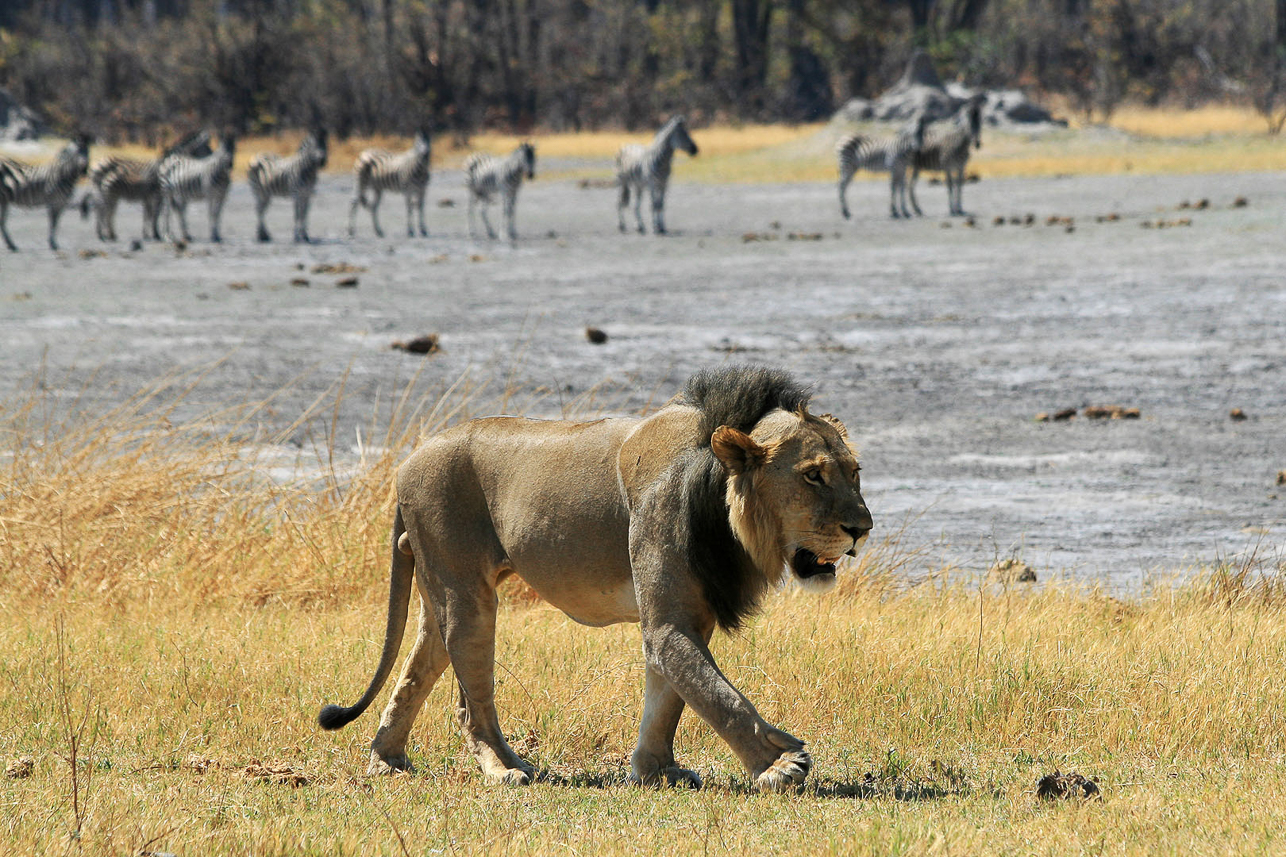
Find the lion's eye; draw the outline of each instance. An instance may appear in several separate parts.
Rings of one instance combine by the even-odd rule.
[[[818,485],[825,485],[821,470],[816,468],[814,468],[804,472],[804,478],[809,482]]]

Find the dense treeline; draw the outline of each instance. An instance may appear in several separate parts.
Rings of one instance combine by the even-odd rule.
[[[150,140],[171,128],[201,121],[253,133],[323,121],[337,133],[406,132],[426,122],[461,133],[482,127],[577,129],[604,126],[642,127],[669,110],[684,109],[699,119],[799,120],[825,117],[849,95],[875,95],[894,80],[912,49],[925,47],[945,77],[959,76],[972,84],[1019,85],[1067,96],[1078,109],[1105,114],[1122,99],[1193,102],[1230,97],[1272,105],[1278,100],[1286,32],[1286,0],[6,0],[0,7],[0,84],[59,129],[84,128],[104,138]]]

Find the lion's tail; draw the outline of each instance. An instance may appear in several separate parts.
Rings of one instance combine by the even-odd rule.
[[[405,529],[400,505],[395,515],[392,537],[392,552],[387,627],[381,658],[374,677],[363,696],[352,706],[347,708],[332,704],[325,705],[320,711],[318,719],[320,725],[327,730],[339,729],[360,716],[379,694],[397,659],[408,616],[414,572],[414,559],[409,550],[404,550],[401,542]]]

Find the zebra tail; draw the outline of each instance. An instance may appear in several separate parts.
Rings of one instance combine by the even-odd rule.
[[[357,200],[361,207],[369,209],[370,205],[366,196],[367,186],[373,166],[372,162],[364,158],[360,158],[355,168],[355,176],[357,187]]]

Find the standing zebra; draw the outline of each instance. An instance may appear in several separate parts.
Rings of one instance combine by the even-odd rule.
[[[254,198],[258,223],[257,239],[261,242],[271,241],[265,222],[265,213],[273,196],[292,197],[294,204],[294,241],[304,243],[311,241],[307,232],[307,215],[319,172],[328,163],[327,132],[322,128],[311,132],[304,138],[295,154],[285,158],[269,153],[258,154],[249,162],[248,177]]]
[[[487,218],[487,209],[495,193],[501,193],[508,236],[511,242],[516,241],[515,215],[516,198],[524,177],[533,180],[535,159],[534,146],[528,142],[523,142],[508,156],[503,159],[483,153],[471,154],[465,163],[466,185],[469,191],[468,221],[471,238],[475,233],[474,215],[475,204],[481,203],[481,217],[490,238],[494,239],[498,236]]]
[[[978,149],[981,145],[981,108],[987,97],[983,94],[976,94],[966,101],[952,118],[926,131],[922,145],[909,160],[912,171],[909,186],[911,204],[917,216],[922,214],[914,193],[915,183],[921,171],[943,171],[946,180],[950,215],[963,215],[962,192],[970,145]]]
[[[378,222],[378,209],[383,191],[404,193],[407,209],[407,237],[414,237],[413,224],[413,212],[418,211],[420,236],[427,236],[424,218],[424,202],[430,175],[431,142],[428,130],[422,128],[416,135],[410,150],[400,153],[394,153],[379,149],[367,149],[360,153],[354,165],[355,197],[350,209],[349,236],[355,235],[358,206],[370,208],[375,234],[382,238],[384,234]],[[373,197],[369,202],[365,196],[368,189],[373,192]]]
[[[56,230],[63,209],[67,207],[76,184],[88,169],[88,149],[91,138],[85,134],[79,134],[63,148],[52,162],[39,166],[32,166],[10,158],[0,157],[0,169],[5,175],[0,184],[0,231],[10,251],[16,251],[17,247],[9,236],[6,223],[10,205],[29,208],[43,206],[47,208],[49,224],[48,242],[51,249],[57,251]]]
[[[202,130],[187,135],[161,153],[158,157],[148,160],[140,160],[111,155],[96,161],[88,171],[92,190],[82,199],[81,210],[83,216],[88,216],[89,210],[94,209],[96,216],[95,228],[98,239],[113,242],[117,239],[114,223],[116,208],[121,200],[141,202],[143,211],[143,239],[160,240],[159,218],[164,200],[161,185],[161,166],[166,159],[179,154],[194,156],[209,155],[210,134]]]
[[[231,172],[235,155],[236,137],[226,133],[220,140],[220,150],[204,157],[196,157],[186,154],[175,154],[162,160],[160,167],[160,180],[165,214],[165,235],[173,240],[170,217],[172,211],[177,213],[183,241],[191,241],[186,220],[186,208],[189,201],[207,199],[212,243],[221,242],[220,226],[221,214],[231,182]]]
[[[923,145],[925,129],[930,119],[922,112],[914,123],[890,138],[874,139],[858,134],[851,134],[841,138],[836,147],[839,170],[838,189],[841,213],[848,220],[851,214],[846,202],[846,189],[858,169],[890,173],[890,211],[893,218],[910,217],[906,199],[906,166],[909,159]]]
[[[634,211],[639,233],[646,232],[641,215],[642,194],[645,186],[650,192],[654,229],[654,234],[665,234],[664,216],[664,199],[674,151],[677,147],[692,156],[698,155],[698,147],[689,135],[684,117],[676,114],[661,128],[649,145],[627,144],[621,147],[616,157],[617,180],[620,186],[618,202],[618,227],[623,234],[626,230],[624,211],[630,202],[631,188],[635,194]]]

